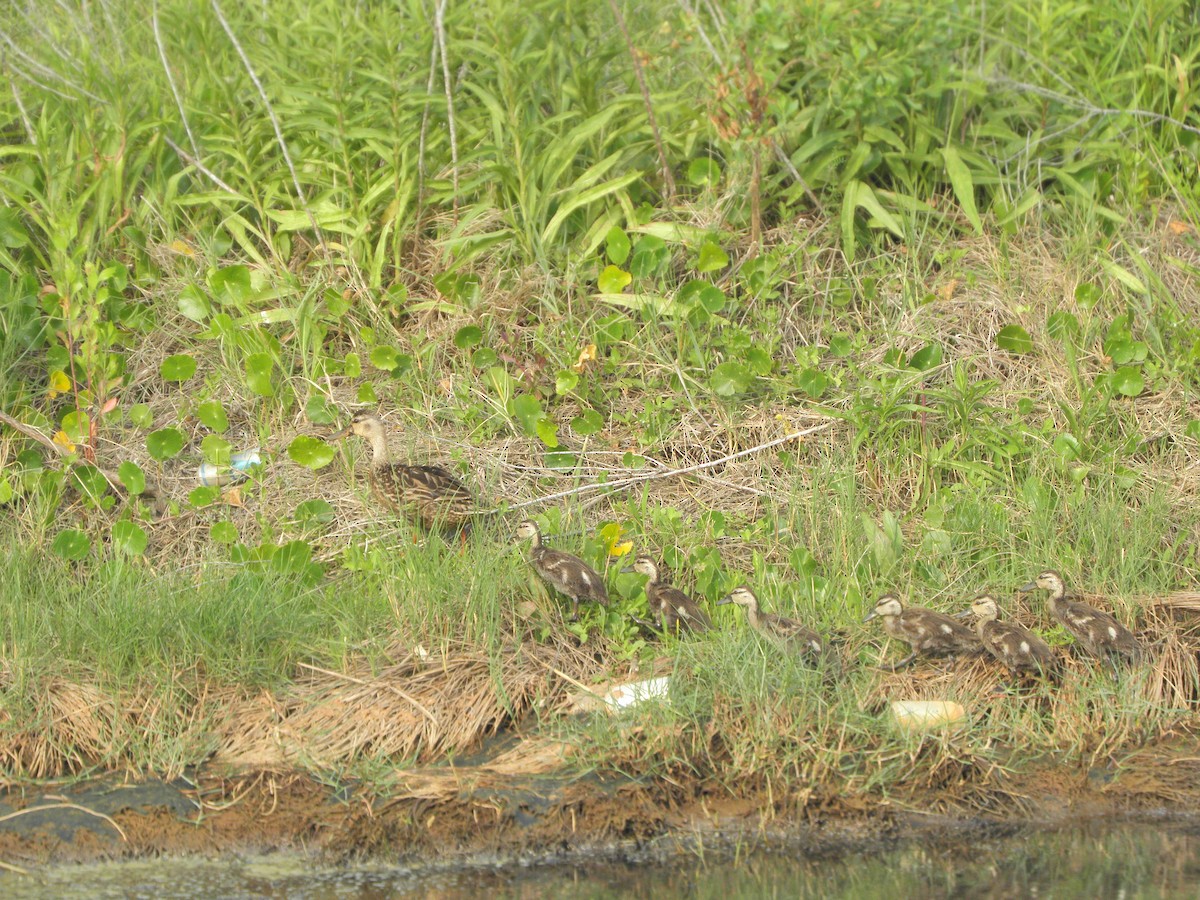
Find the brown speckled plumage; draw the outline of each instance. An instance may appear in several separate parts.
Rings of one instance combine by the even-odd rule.
[[[342,437],[351,433],[366,438],[372,447],[372,458],[368,474],[369,484],[376,499],[390,511],[404,516],[428,529],[454,530],[469,527],[475,506],[473,497],[461,481],[440,466],[401,463],[389,460],[385,431],[381,421],[373,415],[359,414],[354,417],[351,425],[336,437]]]
[[[691,598],[680,590],[660,581],[657,565],[649,556],[639,556],[629,570],[649,576],[645,590],[651,615],[657,617],[659,627],[663,632],[679,630],[703,632],[711,628],[711,621],[707,613]]]
[[[967,615],[973,615],[978,636],[985,650],[1015,673],[1047,671],[1055,666],[1055,657],[1049,645],[1040,637],[1025,628],[1014,623],[1000,621],[998,607],[994,598],[985,594],[975,598]]]
[[[796,620],[779,615],[760,611],[757,597],[749,587],[739,586],[723,599],[718,601],[718,605],[732,603],[744,609],[750,626],[760,635],[786,648],[802,655],[818,656],[824,652],[824,643],[818,634]]]
[[[607,606],[609,599],[607,589],[603,577],[579,558],[568,553],[547,547],[542,544],[540,532],[535,522],[526,521],[519,524],[515,535],[519,541],[531,540],[529,561],[537,573],[555,590],[571,599],[573,604],[572,619],[578,619],[580,602],[585,601]]]
[[[868,621],[876,617],[882,617],[885,629],[889,635],[910,644],[913,652],[903,660],[893,665],[892,669],[908,665],[918,654],[935,655],[951,655],[982,652],[982,648],[977,635],[963,624],[950,617],[932,610],[916,607],[905,608],[895,594],[887,594],[879,598],[873,611],[863,621]]]
[[[1136,660],[1141,656],[1141,646],[1133,634],[1110,614],[1080,601],[1067,599],[1065,583],[1061,575],[1053,570],[1045,570],[1033,581],[1019,588],[1023,593],[1040,588],[1050,592],[1047,602],[1048,611],[1091,655],[1102,658],[1115,654]]]

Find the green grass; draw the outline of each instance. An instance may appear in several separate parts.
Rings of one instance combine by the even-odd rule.
[[[40,17],[14,7],[7,33],[23,53],[5,57],[14,91],[0,98],[0,411],[76,448],[70,466],[13,430],[0,433],[3,654],[23,690],[0,695],[12,731],[41,720],[40,690],[54,674],[158,693],[180,711],[160,758],[174,764],[202,754],[188,672],[243,692],[284,689],[305,663],[338,670],[360,656],[380,660],[392,639],[431,648],[462,642],[502,655],[514,634],[540,642],[567,631],[596,651],[598,670],[660,653],[626,618],[644,607],[637,578],[610,575],[615,605],[568,627],[544,601],[533,614],[521,605],[540,590],[510,539],[517,517],[535,513],[556,544],[615,571],[623,541],[663,557],[674,581],[709,603],[748,580],[770,608],[844,635],[851,663],[876,662],[882,637],[858,622],[885,589],[955,612],[983,588],[1001,596],[1049,565],[1132,621],[1149,596],[1196,587],[1200,315],[1195,78],[1200,26],[1183,2],[977,4],[930,13],[926,4],[726,4],[723,17],[625,10],[677,192],[669,194],[639,83],[608,6],[565,0],[454,5],[445,18],[445,55],[421,4],[276,3],[262,9],[222,8],[250,70],[211,6],[166,0],[155,28],[146,2]],[[721,634],[667,645],[680,673],[672,712],[636,735],[593,723],[590,762],[727,779],[758,770],[796,781],[845,778],[875,793],[939,779],[950,759],[1015,766],[998,735],[1028,734],[1030,759],[1081,757],[1136,746],[1132,723],[1169,726],[1181,711],[1148,706],[1141,687],[1085,674],[1058,698],[1061,729],[1036,705],[989,702],[979,732],[941,753],[901,755],[867,699],[892,682],[856,665],[835,685],[760,646],[733,610],[716,614]],[[605,496],[585,493],[486,520],[464,546],[420,539],[372,512],[364,489],[347,486],[362,448],[324,443],[358,405],[385,411],[397,453],[450,461],[491,509],[606,480],[713,460],[822,421],[826,431],[680,479],[657,480]],[[196,488],[195,466],[257,444],[268,461],[234,497]],[[93,462],[125,485],[114,491]]]

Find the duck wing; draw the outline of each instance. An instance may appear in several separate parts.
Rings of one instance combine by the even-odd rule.
[[[763,630],[770,635],[807,653],[819,654],[823,652],[824,644],[820,636],[800,622],[777,614],[767,613],[760,613],[759,617]]]
[[[538,547],[531,555],[531,562],[540,575],[555,589],[574,600],[589,601],[607,605],[609,599],[607,589],[603,577],[579,558],[571,554],[550,548]]]
[[[655,585],[653,602],[659,608],[664,630],[669,630],[675,627],[696,632],[707,631],[711,626],[711,621],[707,613],[690,597],[676,588],[664,585]]]
[[[441,466],[393,463],[379,467],[375,474],[377,491],[392,500],[395,507],[411,507],[426,526],[453,526],[466,523],[471,517],[474,501],[470,492],[462,482]]]
[[[1063,600],[1056,603],[1052,612],[1068,631],[1073,635],[1095,656],[1113,652],[1132,658],[1138,656],[1141,651],[1140,644],[1131,632],[1112,615],[1080,601]]]

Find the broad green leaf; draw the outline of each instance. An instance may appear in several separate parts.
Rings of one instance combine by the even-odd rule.
[[[713,390],[718,396],[729,397],[736,395],[745,391],[753,381],[754,376],[748,368],[741,363],[733,361],[727,361],[718,365],[711,374],[710,381]]]
[[[128,413],[131,422],[138,427],[145,429],[150,428],[153,424],[153,416],[148,405],[144,403],[138,403],[129,408]]]
[[[982,223],[976,205],[974,193],[974,181],[971,171],[963,161],[954,147],[948,145],[942,151],[946,170],[956,197],[966,216],[977,234],[982,234],[983,230]]]
[[[151,457],[161,462],[176,456],[182,449],[185,442],[184,435],[177,428],[169,427],[152,432],[147,436],[146,443],[147,451]]]
[[[481,342],[482,338],[482,332],[479,326],[475,325],[468,325],[459,329],[455,334],[453,338],[453,343],[457,348],[465,350],[475,346]]]
[[[313,522],[324,524],[331,522],[336,518],[336,512],[331,504],[324,499],[316,498],[299,503],[294,512],[294,517],[301,522]]]
[[[277,571],[290,574],[297,574],[306,568],[312,557],[312,548],[307,541],[300,540],[293,540],[281,545],[271,557],[271,567]]]
[[[797,387],[814,400],[820,398],[828,388],[829,380],[827,376],[818,369],[810,367],[803,370],[796,377]]]
[[[360,404],[373,404],[378,403],[379,399],[373,383],[365,382],[358,387],[356,394],[356,402]]]
[[[1031,352],[1033,348],[1033,342],[1028,332],[1020,325],[1013,324],[1002,327],[996,336],[996,345],[1001,349],[1018,354],[1023,354]]]
[[[930,343],[914,353],[908,362],[908,367],[922,371],[927,371],[942,364],[943,360],[943,350],[941,345],[937,343]]]
[[[177,299],[177,308],[181,315],[197,323],[202,323],[210,316],[211,308],[207,297],[200,288],[194,285],[188,285],[182,289]]]
[[[362,372],[360,358],[358,354],[353,352],[346,354],[344,361],[343,374],[348,378],[356,378],[360,377]]]
[[[1127,269],[1110,260],[1101,258],[1099,263],[1111,276],[1135,293],[1142,295],[1147,294],[1148,290],[1141,280]]]
[[[327,425],[335,422],[337,417],[335,409],[325,397],[319,394],[313,394],[308,399],[305,405],[305,417],[314,424]]]
[[[746,362],[753,373],[759,376],[767,376],[774,370],[774,361],[770,354],[761,347],[753,346],[748,349],[745,356]]]
[[[228,428],[229,424],[227,416],[222,403],[218,400],[208,400],[199,404],[196,408],[196,416],[205,426],[215,432],[223,432]]]
[[[139,495],[145,491],[145,476],[142,468],[132,461],[124,461],[119,466],[117,470],[118,477],[130,495]]]
[[[537,424],[544,414],[540,400],[528,394],[520,394],[513,398],[512,405],[513,415],[520,423],[526,433],[532,436],[536,434]]]
[[[605,237],[606,255],[609,262],[618,267],[624,264],[628,258],[631,250],[631,243],[625,231],[617,226],[612,226]]]
[[[597,433],[603,428],[604,420],[600,413],[592,409],[588,409],[572,419],[569,426],[576,435],[585,436]]]
[[[57,534],[51,546],[52,552],[65,559],[75,561],[80,560],[87,556],[91,548],[91,542],[87,535],[76,529],[65,529]]]
[[[700,248],[696,265],[697,271],[701,273],[716,271],[725,267],[729,264],[729,256],[721,247],[710,241],[706,241]]]
[[[217,301],[222,304],[242,305],[249,301],[252,296],[251,274],[249,268],[244,265],[233,265],[211,272],[209,276],[209,285]]]
[[[1112,376],[1112,384],[1115,391],[1120,394],[1127,397],[1133,397],[1141,394],[1144,389],[1144,377],[1140,369],[1132,366],[1123,366],[1115,371]]]
[[[292,440],[287,450],[290,460],[315,471],[329,464],[333,460],[334,454],[333,449],[326,443],[319,439],[304,435],[299,435]]]
[[[209,529],[210,539],[217,543],[224,544],[232,544],[237,542],[239,538],[239,534],[237,528],[231,523],[227,521],[221,521],[213,524]]]
[[[128,521],[120,521],[113,524],[111,531],[112,544],[120,551],[129,555],[140,555],[144,553],[148,544],[148,538],[145,532],[138,524]]]
[[[204,437],[201,443],[201,452],[206,461],[215,465],[223,466],[229,464],[232,448],[231,442],[220,436],[213,433]]]
[[[248,355],[244,365],[247,384],[251,391],[257,395],[265,397],[273,397],[276,391],[274,372],[274,362],[270,354],[263,352]]]
[[[72,442],[78,444],[87,442],[90,434],[90,418],[87,413],[79,410],[72,410],[64,415],[61,422],[62,430]]]
[[[597,284],[600,292],[604,294],[621,294],[632,281],[632,277],[630,273],[610,264],[598,275]]]
[[[687,171],[687,179],[693,185],[702,187],[715,185],[720,181],[721,169],[719,165],[714,159],[705,157],[692,160],[689,164]]]
[[[370,359],[371,365],[379,369],[391,372],[395,370],[398,366],[400,361],[400,354],[395,348],[385,345],[374,347],[370,354]]]
[[[217,486],[200,486],[193,489],[188,495],[188,501],[193,507],[200,508],[208,506],[216,502],[220,496],[221,488]]]
[[[547,416],[544,416],[537,421],[535,431],[537,436],[548,448],[553,449],[558,447],[559,443],[557,436],[557,424]]]
[[[189,354],[175,354],[164,359],[160,367],[160,374],[164,381],[173,382],[182,382],[188,380],[195,374],[197,366],[195,359]]]
[[[555,389],[556,395],[560,396],[568,393],[574,390],[578,384],[580,379],[578,374],[569,370],[559,370],[556,374]]]
[[[486,369],[494,365],[498,362],[499,358],[495,351],[488,347],[481,347],[473,352],[471,358],[471,363],[474,368],[481,369]]]
[[[727,299],[725,293],[706,279],[693,279],[683,285],[676,296],[677,301],[688,304],[697,304],[709,313],[719,313],[723,308]]]

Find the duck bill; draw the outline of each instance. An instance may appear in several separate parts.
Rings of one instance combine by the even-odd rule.
[[[344,439],[352,433],[352,426],[348,426],[334,434],[328,439],[331,441],[338,441]]]
[[[631,566],[625,567],[619,570],[621,574],[625,574],[634,573],[635,569]]]
[[[718,606],[731,604],[733,601],[732,595],[729,595],[716,602],[717,607]]]
[[[972,609],[968,609],[954,615],[954,618],[961,619],[968,619],[973,617],[974,614]]]
[[[1030,582],[1016,589],[1019,591],[1017,592],[1026,593],[1036,590],[1038,586],[1037,586],[1036,582]]]
[[[865,623],[875,619],[879,614],[873,610],[866,615],[862,621]]]

